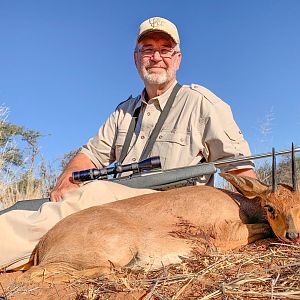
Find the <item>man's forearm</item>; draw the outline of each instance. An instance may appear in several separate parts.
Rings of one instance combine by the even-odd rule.
[[[66,173],[67,174],[72,175],[73,172],[92,168],[96,168],[94,164],[86,155],[82,153],[78,153],[72,158],[63,171],[62,175]]]
[[[60,201],[65,193],[78,187],[78,184],[73,182],[72,179],[72,173],[75,171],[83,170],[92,168],[96,168],[94,164],[86,155],[82,153],[77,153],[74,157],[67,165],[58,179],[57,183],[50,195],[51,201]]]
[[[257,179],[257,177],[255,171],[251,168],[247,168],[245,169],[240,169],[236,170],[228,171],[228,173],[241,175],[251,177]]]

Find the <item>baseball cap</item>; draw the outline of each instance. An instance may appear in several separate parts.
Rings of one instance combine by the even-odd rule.
[[[139,30],[137,36],[137,43],[141,38],[141,37],[147,33],[154,31],[159,31],[163,32],[167,34],[178,44],[180,44],[180,41],[178,32],[176,27],[173,23],[166,19],[161,17],[153,17],[146,20],[140,25]]]

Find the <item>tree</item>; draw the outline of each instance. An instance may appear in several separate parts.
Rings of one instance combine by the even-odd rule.
[[[282,183],[288,184],[288,185],[292,186],[292,169],[291,156],[289,155],[284,155],[282,159],[277,163],[276,170],[276,174],[277,182]],[[259,167],[256,169],[257,173],[259,179],[267,184],[271,185],[272,183],[272,169],[270,164],[266,163],[264,165]],[[295,159],[296,167],[296,173],[298,176],[298,183],[300,180],[300,157],[296,157]]]
[[[48,196],[50,188],[49,184],[55,182],[55,176],[48,176],[47,180],[44,180],[49,174],[44,161],[38,164],[36,160],[39,154],[39,148],[38,144],[39,140],[42,135],[39,131],[23,128],[25,127],[11,123],[7,121],[7,109],[0,106],[0,202],[4,202],[5,207],[12,204],[17,200]]]

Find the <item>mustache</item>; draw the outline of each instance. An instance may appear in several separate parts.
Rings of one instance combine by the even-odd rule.
[[[153,67],[157,67],[161,68],[166,69],[166,66],[163,64],[159,64],[148,62],[148,63],[144,65],[145,69],[147,69]]]

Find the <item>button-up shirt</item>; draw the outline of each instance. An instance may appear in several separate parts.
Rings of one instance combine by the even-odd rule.
[[[182,86],[164,123],[151,152],[149,156],[160,156],[163,169],[194,165],[198,163],[201,159],[210,162],[226,158],[250,155],[249,147],[234,119],[229,105],[224,102],[209,90],[199,85],[194,84]],[[126,164],[138,161],[153,129],[176,83],[161,95],[146,101],[144,91],[137,97],[132,97],[121,103],[100,128],[97,134],[82,147],[81,152],[88,156],[98,168],[102,168],[119,159],[121,152],[134,111],[141,106],[141,110],[128,152],[122,164]],[[253,168],[253,162],[248,162],[229,164],[223,167],[223,171],[245,168]]]

